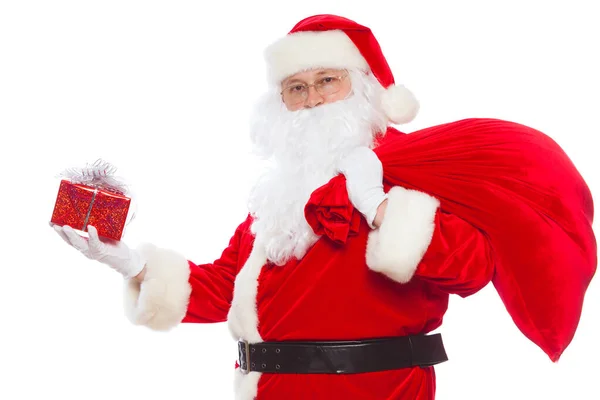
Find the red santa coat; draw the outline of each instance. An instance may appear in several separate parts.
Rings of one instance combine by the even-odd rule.
[[[171,251],[147,245],[140,248],[147,260],[147,273],[141,286],[130,280],[126,288],[126,310],[131,321],[158,330],[169,329],[181,322],[188,323],[227,322],[234,337],[252,342],[298,340],[352,340],[428,333],[438,327],[447,308],[449,294],[469,295],[489,284],[493,273],[489,243],[481,233],[460,218],[442,211],[436,199],[422,192],[393,187],[389,192],[389,203],[381,228],[372,231],[362,217],[343,244],[322,236],[301,260],[292,260],[284,266],[276,266],[267,262],[260,238],[250,232],[251,216],[240,224],[220,258],[209,264],[196,264]],[[302,399],[433,399],[435,392],[434,367],[416,368],[348,375],[302,375],[258,373],[243,374],[236,368],[236,400]]]
[[[306,220],[321,238],[302,259],[280,267],[268,264],[260,237],[250,233],[251,217],[241,223],[220,258],[209,264],[198,265],[173,252],[147,245],[140,249],[148,263],[144,283],[126,282],[126,310],[131,321],[159,330],[169,329],[181,322],[219,322],[227,320],[234,338],[252,342],[298,340],[350,340],[427,333],[439,326],[447,307],[449,294],[470,295],[492,282],[518,328],[556,362],[574,336],[587,287],[596,271],[597,251],[593,227],[593,204],[589,188],[564,151],[550,138],[531,128],[505,121],[486,119],[469,119],[429,128],[404,136],[391,129],[375,150],[384,167],[384,186],[390,198],[382,225],[373,231],[349,202],[343,176],[336,177],[313,193],[305,209]],[[250,373],[245,376],[236,368],[236,399],[433,399],[435,392],[434,371],[431,367],[348,375],[295,375]]]

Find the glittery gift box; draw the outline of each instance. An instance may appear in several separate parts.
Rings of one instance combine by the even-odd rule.
[[[61,180],[60,186],[51,220],[51,223],[62,226],[67,225],[87,233],[87,226],[91,225],[97,228],[99,236],[120,241],[122,236],[131,202],[130,198],[114,192],[71,182],[67,180]]]

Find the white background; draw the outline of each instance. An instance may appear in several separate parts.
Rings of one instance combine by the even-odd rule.
[[[209,262],[217,258],[245,213],[245,197],[257,173],[257,164],[249,154],[247,122],[254,101],[266,87],[262,51],[269,43],[283,35],[300,19],[316,13],[336,13],[372,27],[399,82],[406,84],[421,100],[422,110],[415,122],[400,128],[406,132],[467,117],[495,117],[523,123],[549,134],[568,152],[598,199],[600,189],[598,153],[600,90],[598,51],[600,32],[594,1],[334,1],[212,2],[190,1],[12,1],[0,4],[0,157],[3,185],[1,190],[0,367],[0,399],[229,399],[236,349],[224,324],[181,326],[166,334],[131,325],[122,314],[120,275],[102,265],[89,261],[64,243],[48,226],[58,186],[55,175],[65,167],[82,165],[102,157],[112,162],[133,186],[140,208],[124,239],[133,247],[143,240],[176,250],[197,262]],[[599,399],[598,378],[600,354],[600,286],[597,277],[589,289],[577,335],[558,363],[554,364],[516,329],[491,285],[468,299],[453,298],[442,329],[451,361],[438,367],[438,399]]]

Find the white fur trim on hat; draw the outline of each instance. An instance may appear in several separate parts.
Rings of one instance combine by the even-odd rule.
[[[418,101],[412,92],[402,85],[391,85],[383,92],[381,101],[383,110],[390,121],[395,124],[402,124],[410,122],[415,118],[419,110],[420,106]]]
[[[341,69],[354,68],[369,71],[368,64],[350,38],[342,30],[331,30],[319,32],[307,31],[290,34],[280,39],[268,47],[265,52],[265,57],[267,64],[269,81],[273,84],[278,84],[286,78],[301,71],[316,68],[332,68]]]
[[[181,322],[186,314],[191,291],[189,280],[190,273],[189,264],[186,258],[169,250],[161,249],[149,244],[140,245],[138,249],[143,258],[147,260],[144,278],[141,284],[133,279],[126,280],[124,287],[124,304],[126,317],[134,324],[146,326],[154,330],[164,331],[173,328]]]
[[[425,193],[396,186],[388,192],[388,203],[381,226],[377,229],[370,232],[367,245],[366,260],[368,267],[372,270],[381,273],[398,282],[403,283],[410,281],[429,246],[435,230],[435,216],[440,203],[437,199]]]

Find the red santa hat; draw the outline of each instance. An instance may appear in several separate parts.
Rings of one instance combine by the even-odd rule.
[[[272,83],[279,84],[286,78],[301,71],[316,68],[334,68],[338,69],[355,68],[372,73],[385,90],[382,96],[382,108],[391,122],[397,124],[408,123],[414,119],[419,109],[419,103],[413,94],[403,86],[395,84],[394,77],[378,43],[370,29],[346,18],[333,15],[315,15],[302,20],[284,37],[280,39],[267,48],[265,54],[269,78]]]

